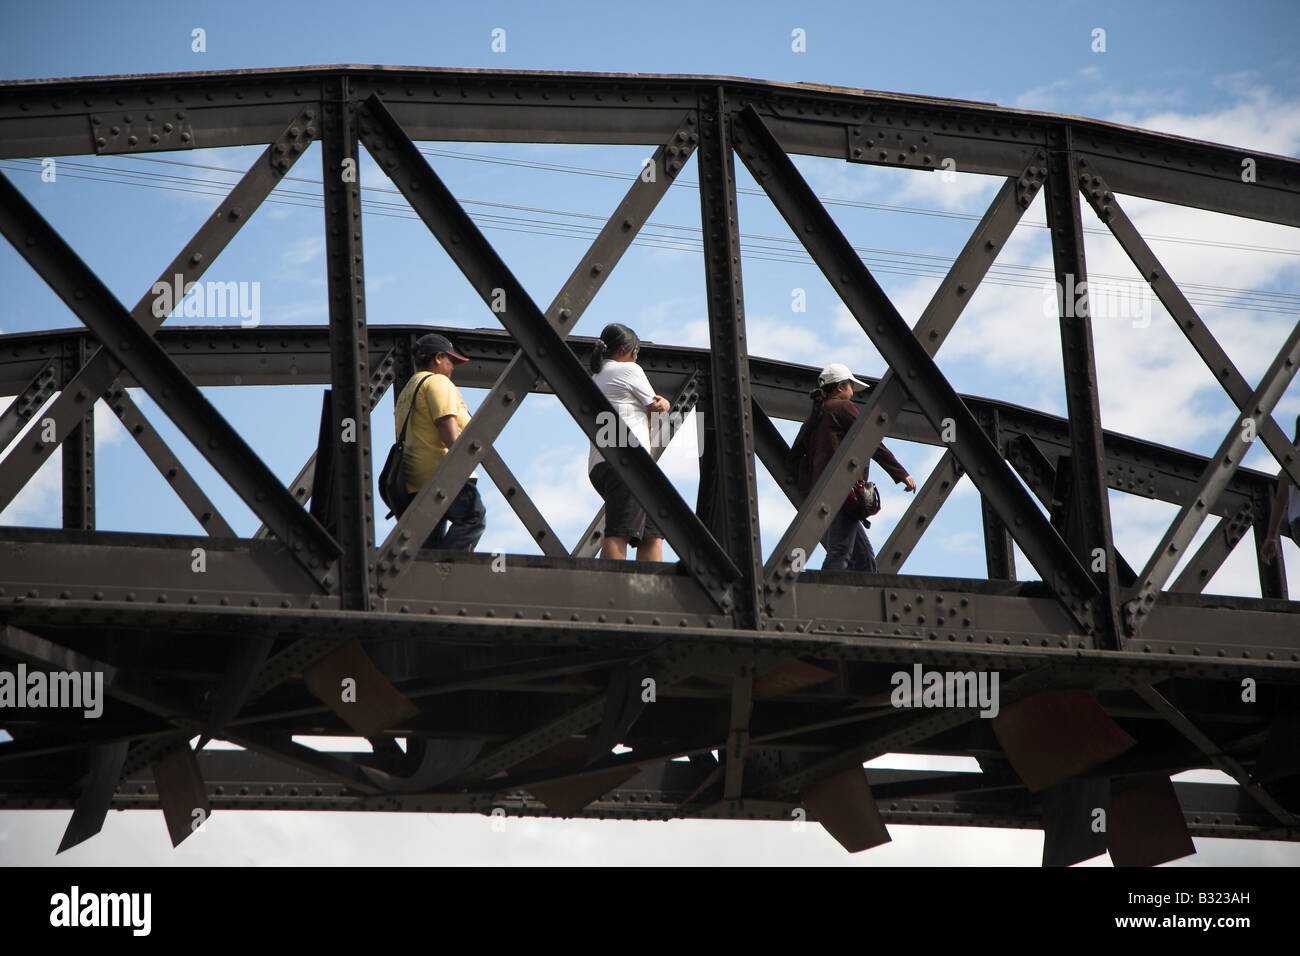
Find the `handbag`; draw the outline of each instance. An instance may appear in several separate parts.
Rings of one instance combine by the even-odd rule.
[[[881,509],[881,497],[875,483],[859,479],[842,507],[844,512],[856,520],[864,521],[878,513]]]
[[[379,477],[379,490],[382,501],[391,509],[386,517],[399,516],[406,510],[414,496],[407,491],[404,473],[404,447],[407,428],[414,410],[419,391],[425,379],[433,373],[428,373],[417,384],[408,412],[396,441],[390,449]]]

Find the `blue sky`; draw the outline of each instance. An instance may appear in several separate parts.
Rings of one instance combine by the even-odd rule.
[[[1255,4],[1241,16],[1209,3],[1064,3],[1047,10],[1016,4],[827,4],[813,11],[788,3],[731,4],[681,11],[651,5],[347,3],[101,4],[5,4],[0,12],[0,79],[231,69],[339,63],[727,75],[953,97],[1105,119],[1282,155],[1300,155],[1300,15],[1290,3]],[[125,303],[134,303],[260,150],[250,148],[138,157],[60,159],[56,183],[42,183],[38,163],[1,161],[0,168],[56,226]],[[649,148],[437,143],[427,145],[431,162],[539,304],[546,306],[590,240],[573,237],[611,213]],[[1133,199],[1123,204],[1248,380],[1256,381],[1287,332],[1300,300],[1300,245],[1293,230]],[[999,185],[988,177],[882,170],[805,157],[796,161],[909,322],[913,323]],[[1041,197],[1031,209],[937,358],[958,389],[1064,413],[1056,319],[1041,314],[1049,258]],[[1147,328],[1126,321],[1094,322],[1105,427],[1208,454],[1235,420],[1232,406],[1157,304]],[[812,365],[842,360],[863,374],[882,374],[883,363],[764,197],[741,193],[740,212],[751,350]],[[608,321],[624,321],[654,343],[708,345],[693,161],[576,328],[592,336]],[[362,158],[369,321],[495,328],[494,319],[368,157]],[[326,321],[319,155],[314,148],[279,188],[204,278],[260,283],[263,325]],[[534,395],[515,417],[497,446],[566,543],[581,532],[600,501],[585,479],[585,440],[553,399]],[[100,409],[97,510],[101,529],[193,533],[198,526],[110,415]],[[206,393],[284,481],[292,478],[315,444],[320,388],[209,389]],[[977,495],[963,480],[906,566],[908,572],[976,577],[984,575]],[[76,321],[8,245],[0,249],[0,332],[69,327]],[[1114,494],[1112,504],[1118,548],[1139,567],[1175,513],[1173,506]],[[687,824],[655,828],[653,837],[571,839],[573,825],[535,823],[562,859],[591,860],[646,839],[690,846]],[[142,392],[135,397],[241,534],[258,524]],[[56,525],[59,519],[57,456],[0,518],[6,524]],[[1089,274],[1121,283],[1137,276],[1096,218],[1084,210]],[[536,552],[512,512],[484,478],[488,525],[481,549]],[[1227,562],[1208,590],[1258,595],[1248,541]],[[665,469],[688,502],[694,502],[697,470],[690,429],[665,457]],[[763,542],[771,548],[793,513],[760,467]],[[977,861],[988,834],[961,833],[908,860]],[[937,448],[889,443],[920,484],[938,459]],[[750,825],[707,824],[723,853],[744,860]],[[791,860],[836,862],[838,847],[820,835],[789,851]],[[1036,862],[1038,834],[1003,835],[1007,862]],[[886,511],[873,524],[872,541],[882,544],[908,500],[886,487]],[[391,439],[391,397],[376,411],[373,452],[380,462]],[[1275,415],[1288,433],[1300,408],[1300,386],[1292,385]],[[1290,588],[1300,594],[1300,552],[1286,542]],[[78,853],[140,824],[131,813]],[[1222,850],[1239,862],[1262,862],[1258,846]],[[1275,471],[1267,451],[1256,447],[1246,465]],[[444,833],[482,822],[439,817]],[[807,313],[790,310],[795,288],[807,293]],[[493,29],[505,29],[506,52],[491,52]],[[206,53],[190,50],[195,27],[206,32]],[[806,53],[790,49],[794,29],[806,32]],[[1097,28],[1105,30],[1106,52],[1091,50]],[[294,822],[292,828],[333,826],[323,819]],[[873,862],[903,851],[901,838]],[[1202,862],[1221,841],[1202,841]],[[474,840],[456,844],[473,860]],[[472,411],[482,393],[465,390]],[[166,860],[199,852],[186,845]]]

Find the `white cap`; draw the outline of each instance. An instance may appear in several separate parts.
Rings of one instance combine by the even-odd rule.
[[[845,364],[833,363],[824,368],[819,375],[817,384],[824,386],[844,381],[849,381],[855,386],[861,388],[869,388],[867,384],[855,378],[850,370]]]

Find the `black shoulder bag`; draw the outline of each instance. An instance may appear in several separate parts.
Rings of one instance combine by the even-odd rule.
[[[843,511],[855,520],[861,521],[870,529],[870,523],[868,519],[881,511],[881,497],[875,483],[859,479],[842,507]]]
[[[426,373],[425,377],[417,383],[408,412],[396,441],[391,447],[379,477],[379,491],[384,504],[391,508],[386,518],[395,514],[400,517],[409,505],[414,496],[407,491],[404,473],[404,448],[406,432],[418,398],[419,391],[427,377],[434,373]]]

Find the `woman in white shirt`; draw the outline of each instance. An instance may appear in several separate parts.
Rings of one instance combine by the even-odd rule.
[[[604,328],[593,352],[590,366],[594,380],[615,410],[617,421],[603,422],[597,437],[600,442],[615,447],[642,446],[651,450],[650,415],[669,411],[669,401],[655,393],[644,371],[637,363],[640,339],[626,325],[611,323]],[[662,533],[593,443],[590,449],[588,462],[589,480],[605,501],[605,524],[602,553],[605,558],[626,559],[629,542],[637,550],[637,560],[662,561]]]

